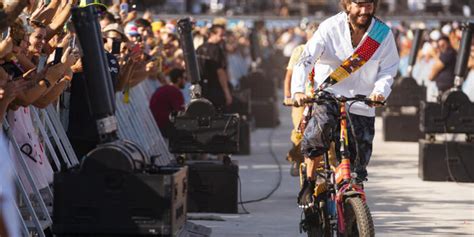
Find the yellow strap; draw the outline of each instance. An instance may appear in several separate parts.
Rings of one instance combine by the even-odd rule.
[[[127,87],[124,92],[123,102],[126,104],[129,104],[130,102],[130,98],[129,87]]]

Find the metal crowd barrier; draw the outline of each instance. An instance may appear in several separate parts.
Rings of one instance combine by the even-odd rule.
[[[130,89],[129,94],[129,102],[124,102],[125,95],[119,91],[116,96],[116,104],[117,106],[116,115],[118,122],[118,133],[120,138],[133,141],[141,145],[150,157],[155,158],[155,165],[168,165],[174,158],[169,151],[166,143],[162,136],[149,108],[150,89],[149,84],[146,80],[135,87]]]
[[[35,236],[45,237],[44,231],[52,225],[52,218],[51,218],[53,198],[53,193],[50,187],[50,182],[45,188],[38,187],[39,184],[35,180],[43,172],[32,172],[26,161],[28,158],[21,148],[12,132],[10,125],[6,119],[3,123],[3,128],[16,155],[9,158],[10,163],[16,184],[19,193],[17,201],[17,211],[20,218],[20,223],[21,231],[23,236]],[[39,141],[45,145],[45,149],[44,154],[51,159],[56,168],[48,172],[56,172],[60,171],[63,163],[69,168],[78,164],[77,158],[75,157],[74,152],[68,151],[62,145],[69,142],[63,128],[56,118],[57,114],[51,106],[51,112],[39,110],[30,105],[30,118],[26,117],[28,123],[31,119],[35,131],[29,131],[31,136],[38,136]],[[49,162],[49,159],[45,159],[44,162]],[[32,190],[27,190],[28,186]],[[12,160],[16,158],[19,160]]]

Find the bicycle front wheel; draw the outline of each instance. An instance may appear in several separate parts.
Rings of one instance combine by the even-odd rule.
[[[361,198],[357,197],[352,197],[345,200],[344,209],[344,215],[346,230],[343,236],[351,237],[355,236],[364,237],[375,237],[375,230],[371,214],[369,209],[367,205]]]

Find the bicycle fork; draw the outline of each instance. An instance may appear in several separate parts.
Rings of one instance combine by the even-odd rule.
[[[341,102],[340,105],[341,120],[340,123],[341,128],[340,131],[340,152],[342,157],[341,162],[337,167],[335,171],[335,198],[337,210],[337,220],[338,224],[337,227],[339,233],[343,234],[346,232],[346,228],[344,208],[345,198],[353,196],[360,196],[365,202],[365,194],[362,188],[358,185],[353,182],[356,177],[352,174],[351,163],[349,156],[349,148],[348,150],[349,142],[348,140],[347,117],[348,116],[345,105],[345,102]]]

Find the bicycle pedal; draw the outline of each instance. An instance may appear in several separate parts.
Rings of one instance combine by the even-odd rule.
[[[305,219],[302,219],[299,224],[299,231],[301,235],[303,232],[307,232],[306,221]]]
[[[299,224],[299,228],[300,234],[304,232],[306,232],[304,233],[308,232],[309,228],[309,224],[308,223],[307,218],[303,219],[302,218]]]

